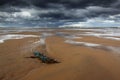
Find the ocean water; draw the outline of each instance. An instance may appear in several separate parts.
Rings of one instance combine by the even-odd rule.
[[[120,28],[109,28],[93,29],[72,29],[74,28],[70,29],[62,29],[59,31],[55,32],[57,33],[52,33],[50,32],[57,30],[55,29],[49,29],[33,28],[12,28],[14,29],[10,28],[7,28],[3,29],[3,28],[1,29],[0,27],[0,43],[4,43],[6,40],[15,39],[20,39],[28,37],[38,37],[41,39],[38,41],[34,43],[36,44],[45,45],[45,41],[47,37],[54,36],[58,36],[66,39],[65,40],[64,42],[69,44],[76,45],[84,46],[89,47],[99,47],[97,48],[103,47],[109,50],[120,52],[120,48],[118,47],[111,46],[107,46],[99,44],[84,42],[73,41],[75,40],[73,39],[80,39],[84,38],[81,36],[92,36],[100,38],[109,39],[107,40],[111,39],[110,40],[120,41]],[[41,35],[37,36],[39,35],[31,35],[17,34],[15,33],[26,32],[24,31],[31,32],[41,32]],[[70,33],[69,30],[75,31],[75,33]],[[61,30],[65,30],[69,32],[65,32],[61,31]],[[86,32],[81,32],[84,31]]]
[[[15,34],[8,34],[4,35],[1,35],[0,38],[0,43],[4,43],[4,41],[12,39],[20,39],[28,37],[38,37],[40,36],[32,35],[27,35]]]
[[[90,31],[86,32],[85,32],[81,34],[78,33],[77,35],[88,36],[92,36],[102,38],[114,40],[120,40],[120,29],[115,29],[111,28],[113,29],[109,28],[108,29],[104,28],[106,29],[92,29],[91,33]]]

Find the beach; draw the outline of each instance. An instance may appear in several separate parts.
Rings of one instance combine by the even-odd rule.
[[[120,75],[119,77],[120,71],[120,28],[116,29],[110,28],[93,29],[95,28],[89,29],[70,29],[53,29],[33,28],[18,29],[14,28],[15,29],[7,28],[0,28],[0,80],[120,80]],[[51,64],[42,63],[41,60],[37,59],[30,58],[30,56],[33,56],[33,52],[34,52],[37,51],[41,52],[50,57],[55,59],[61,63]]]

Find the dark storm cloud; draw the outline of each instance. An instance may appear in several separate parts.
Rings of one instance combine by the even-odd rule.
[[[48,5],[52,3],[55,4],[61,4],[68,8],[82,8],[88,6],[104,6],[108,7],[112,4],[118,0],[28,0],[30,1],[26,0],[21,0],[24,1],[27,3],[34,5],[38,7],[46,8],[51,7]]]
[[[6,5],[17,6],[21,7],[24,6],[30,6],[31,5],[42,8],[49,8],[54,6],[55,8],[60,5],[62,5],[67,8],[84,8],[88,6],[99,6],[108,7],[112,7],[110,6],[114,4],[114,6],[118,6],[119,4],[119,0],[0,0],[0,4],[1,6]],[[54,5],[49,5],[52,4]],[[56,5],[57,4],[59,5]]]
[[[92,18],[101,17],[105,19],[113,20],[118,21],[120,18],[117,16],[116,18],[116,15],[119,15],[120,13],[119,7],[120,5],[120,0],[0,0],[0,24],[9,22],[12,23],[13,21],[14,25],[16,23],[25,24],[30,22],[31,21],[37,24],[37,21],[43,21],[41,20],[48,21],[52,21],[52,23],[57,20],[59,21],[63,20],[64,21],[87,21],[87,20]],[[111,15],[112,17],[112,18],[110,17]],[[26,22],[21,22],[24,21]]]
[[[28,6],[29,5],[28,2],[27,2],[24,0],[0,0],[0,4],[1,6],[5,5],[12,6]]]

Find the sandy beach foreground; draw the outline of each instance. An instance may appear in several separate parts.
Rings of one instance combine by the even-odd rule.
[[[28,29],[30,30],[26,29],[19,30],[19,29],[15,30],[11,29],[0,29],[0,80],[120,80],[120,32],[119,34],[120,29]],[[35,59],[29,58],[33,53],[34,51],[38,51],[42,52],[48,56],[49,56],[61,62],[57,64],[48,64],[42,63],[39,59]]]

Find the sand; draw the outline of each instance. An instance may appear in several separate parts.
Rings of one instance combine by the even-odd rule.
[[[61,32],[63,32],[71,35],[79,33],[87,32],[89,30],[81,30],[83,31],[75,30],[68,30],[57,29],[49,31],[44,31],[28,32],[26,31],[12,34],[20,34],[33,35],[42,36],[42,33],[51,33],[54,35],[45,37],[45,44],[43,45],[39,44],[40,42],[41,37],[32,37],[20,39],[13,39],[7,40],[3,43],[0,43],[0,80],[120,80],[120,75],[119,77],[120,71],[120,55],[119,50],[115,52],[114,50],[107,50],[103,48],[107,47],[111,47],[111,46],[115,49],[120,48],[120,41],[113,40],[91,36],[78,36],[83,38],[71,38],[66,38],[62,35],[63,36],[56,35],[56,33]],[[48,64],[42,63],[39,59],[35,59],[29,58],[33,53],[34,51],[38,51],[43,52],[48,56],[56,59],[61,62],[57,64]],[[67,40],[71,40],[81,42],[86,42],[98,44],[102,45],[101,48],[87,46],[81,45],[77,45],[66,43],[64,42]]]

